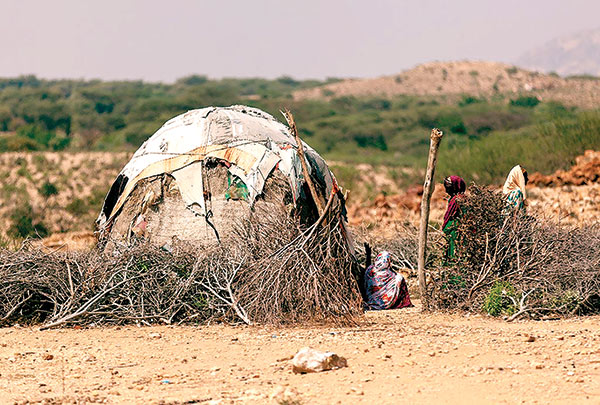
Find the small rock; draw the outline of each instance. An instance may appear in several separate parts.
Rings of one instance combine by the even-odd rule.
[[[301,373],[318,372],[346,367],[347,367],[347,360],[343,357],[341,357],[334,353],[330,352],[324,352],[313,349],[309,347],[304,347],[297,353],[292,360],[293,370],[294,373]]]
[[[430,357],[434,357],[436,354],[436,353],[432,351],[433,352],[429,352],[428,354]]]
[[[536,337],[532,335],[530,335],[525,338],[525,342],[534,342],[536,341]]]
[[[156,332],[152,332],[154,333],[150,333],[148,336],[153,339],[158,339],[162,338],[161,334]]]
[[[42,358],[44,360],[49,361],[54,359],[54,356],[51,354],[47,354],[49,353],[45,354],[44,354]]]

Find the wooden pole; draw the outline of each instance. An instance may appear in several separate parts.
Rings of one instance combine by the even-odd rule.
[[[317,207],[319,215],[320,217],[322,215],[324,210],[323,203],[320,198],[310,177],[304,154],[303,145],[298,133],[294,118],[291,112],[287,108],[280,112],[285,116],[289,127],[292,134],[295,138],[297,143],[297,148],[303,171],[303,175],[306,182],[308,186],[313,199]]]
[[[435,127],[431,132],[430,137],[430,144],[426,174],[423,189],[423,193],[421,207],[421,213],[418,240],[418,275],[421,298],[424,310],[429,308],[425,271],[425,259],[427,240],[427,236],[430,207],[430,201],[433,190],[433,182],[437,157],[438,148],[444,133]]]

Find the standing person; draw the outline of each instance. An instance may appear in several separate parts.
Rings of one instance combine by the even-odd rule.
[[[526,190],[526,185],[528,181],[528,175],[526,170],[519,165],[512,168],[508,175],[502,190],[506,200],[506,205],[502,215],[506,216],[515,211],[520,212],[525,212],[525,201],[527,197]]]
[[[412,306],[409,294],[406,280],[401,274],[397,273],[392,270],[391,257],[390,252],[383,251],[377,255],[374,264],[370,265],[365,272],[365,287],[368,309],[377,310],[394,309]]]
[[[454,175],[453,176],[449,176],[444,179],[444,185],[446,192],[449,196],[447,209],[445,213],[442,229],[446,236],[448,245],[446,253],[446,259],[455,259],[458,223],[461,212],[459,200],[466,190],[466,183],[461,177]]]

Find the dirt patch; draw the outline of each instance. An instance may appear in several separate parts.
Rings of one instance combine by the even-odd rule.
[[[363,325],[344,328],[311,327],[293,328],[234,327],[220,325],[202,326],[120,327],[39,331],[27,328],[0,329],[0,389],[6,402],[78,401],[85,402],[134,403],[276,403],[286,399],[291,403],[465,403],[599,403],[600,396],[600,317],[551,321],[507,323],[501,320],[478,316],[423,313],[417,308],[367,313]],[[300,375],[293,374],[289,360],[303,346],[334,351],[348,359],[349,367],[324,373]]]

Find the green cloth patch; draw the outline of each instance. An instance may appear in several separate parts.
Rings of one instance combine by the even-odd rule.
[[[241,200],[248,201],[249,196],[249,192],[247,187],[245,183],[238,177],[228,173],[228,187],[225,193],[225,198],[228,200]]]

